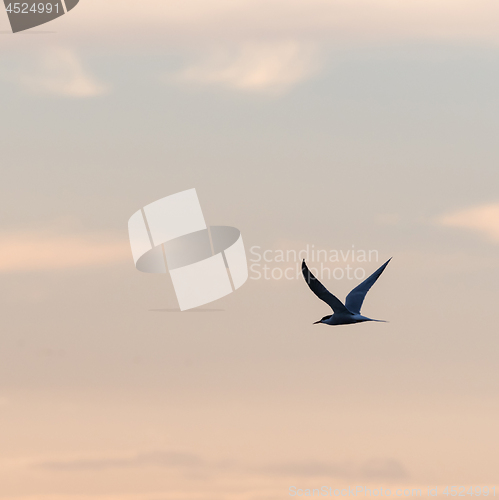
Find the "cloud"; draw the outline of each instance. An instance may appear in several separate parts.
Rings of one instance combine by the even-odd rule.
[[[397,460],[389,459],[373,459],[359,464],[345,463],[330,463],[314,461],[307,461],[292,463],[280,463],[257,467],[232,461],[213,462],[207,461],[194,454],[186,453],[159,451],[142,453],[120,458],[97,458],[70,460],[44,461],[33,464],[37,468],[56,471],[69,471],[80,472],[113,469],[147,467],[159,467],[181,469],[188,469],[191,473],[199,470],[215,472],[220,470],[225,474],[249,474],[253,477],[291,476],[296,477],[331,477],[347,480],[386,480],[386,481],[407,479],[409,475],[402,463]]]
[[[82,44],[101,44],[106,41],[116,47],[145,45],[156,48],[160,42],[163,47],[210,43],[215,39],[219,41],[241,41],[279,36],[283,38],[346,42],[354,44],[401,40],[470,40],[496,44],[499,40],[496,19],[499,12],[499,4],[494,0],[482,0],[476,3],[465,0],[214,0],[147,0],[140,9],[135,2],[86,0],[78,5],[78,13],[72,12],[73,19],[63,21],[71,24],[65,35],[78,38]],[[141,34],[131,38],[130,32]],[[60,21],[59,26],[63,29],[65,25]]]
[[[99,266],[123,261],[127,259],[131,260],[131,253],[128,241],[120,240],[104,235],[55,234],[51,232],[36,231],[30,232],[0,233],[0,273],[39,271]]]
[[[158,452],[153,452],[138,454],[129,457],[121,458],[86,459],[57,461],[48,461],[37,463],[35,466],[39,468],[57,471],[94,471],[121,468],[128,468],[153,466],[169,468],[195,468],[204,465],[204,461],[195,455],[185,453],[169,452]]]
[[[248,42],[233,50],[219,49],[214,51],[205,59],[182,70],[173,77],[177,81],[205,85],[220,85],[238,90],[254,92],[282,92],[294,85],[311,77],[316,73],[319,67],[319,56],[315,45],[290,41],[281,42]]]
[[[30,92],[38,94],[49,94],[75,98],[82,98],[98,96],[107,92],[108,87],[98,81],[85,70],[81,62],[74,52],[66,48],[51,48],[42,52],[37,59],[14,71],[12,79],[20,84]]]
[[[366,480],[396,480],[407,479],[409,475],[405,467],[400,461],[392,459],[373,459],[362,464],[358,471],[359,477]]]
[[[466,229],[479,233],[491,240],[499,243],[499,203],[494,203],[470,208],[443,215],[437,218],[436,222],[442,226],[455,227]]]

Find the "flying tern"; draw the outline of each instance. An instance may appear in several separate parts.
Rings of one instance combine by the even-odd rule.
[[[335,296],[327,290],[317,278],[311,273],[306,264],[304,259],[302,263],[302,272],[306,282],[315,295],[331,307],[333,311],[333,315],[324,316],[321,320],[314,323],[315,324],[321,323],[329,325],[344,325],[368,321],[387,322],[370,318],[361,315],[360,310],[367,293],[377,280],[387,266],[391,259],[390,259],[371,275],[349,293],[344,304]]]

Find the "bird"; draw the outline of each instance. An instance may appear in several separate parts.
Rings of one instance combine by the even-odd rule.
[[[364,299],[367,293],[377,280],[391,260],[391,258],[386,262],[370,276],[352,290],[347,296],[344,304],[334,295],[326,289],[324,285],[311,273],[304,258],[302,264],[302,272],[305,280],[310,288],[318,298],[322,300],[332,308],[334,314],[325,316],[320,320],[312,324],[341,325],[353,324],[367,321],[386,322],[385,320],[378,320],[363,316],[360,312]]]

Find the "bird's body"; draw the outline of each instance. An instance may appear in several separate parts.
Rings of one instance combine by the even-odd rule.
[[[309,270],[304,259],[302,265],[302,272],[305,279],[310,288],[316,295],[319,298],[328,304],[333,310],[333,314],[324,317],[313,324],[320,323],[331,325],[342,325],[351,324],[369,321],[384,322],[383,320],[378,320],[366,317],[359,313],[366,294],[382,273],[390,261],[390,259],[376,271],[348,294],[344,304],[336,297],[327,290],[322,284]]]
[[[329,325],[342,325],[358,323],[368,321],[381,321],[379,320],[375,320],[364,316],[360,314],[346,313],[335,313],[332,315],[328,316],[315,323],[323,323]]]

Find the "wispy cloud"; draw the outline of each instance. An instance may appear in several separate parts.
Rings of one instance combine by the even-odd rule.
[[[64,269],[96,266],[120,262],[131,258],[131,254],[128,241],[114,239],[104,235],[56,234],[52,232],[35,231],[28,232],[0,233],[0,273]]]
[[[202,60],[178,72],[174,77],[175,81],[206,85],[219,85],[244,91],[280,93],[314,75],[320,66],[320,58],[315,45],[293,41],[283,41],[273,43],[251,42],[245,43],[233,50],[221,49],[214,50]]]
[[[497,44],[499,37],[496,20],[499,10],[499,4],[492,0],[473,2],[466,0],[337,0],[170,0],[148,0],[147,8],[137,9],[135,3],[118,0],[107,0],[103,2],[94,1],[78,7],[78,22],[74,22],[68,35],[76,38],[84,45],[110,43],[114,46],[137,48],[137,44],[157,48],[159,39],[164,46],[177,47],[181,44],[206,44],[215,40],[236,43],[258,37],[263,38],[276,36],[321,41],[343,47],[347,44],[371,43],[398,40],[469,40]],[[141,33],[139,37],[130,37],[131,30]]]
[[[491,240],[499,243],[499,203],[493,203],[469,208],[443,215],[437,218],[436,222],[441,225],[445,226],[462,228],[479,233]]]
[[[124,455],[71,458],[54,458],[50,460],[24,460],[19,464],[36,476],[50,478],[55,482],[46,484],[80,485],[79,489],[72,486],[74,493],[70,500],[141,500],[146,497],[151,500],[276,500],[283,497],[283,484],[304,484],[310,480],[326,479],[334,482],[335,487],[342,487],[358,480],[367,485],[383,483],[387,486],[412,481],[403,464],[395,459],[377,459],[372,461],[351,463],[343,462],[336,463],[307,460],[298,463],[276,462],[269,464],[241,462],[237,460],[204,459],[195,453],[162,450],[153,452]],[[114,495],[106,496],[103,491],[92,488],[91,492],[80,486],[85,484],[86,478],[94,485],[107,480],[123,482],[123,478],[135,478],[141,486],[127,491],[127,485],[134,484],[126,480],[123,488],[117,487]],[[51,495],[42,495],[43,491],[35,498],[22,497],[22,500],[67,500],[68,496],[56,496],[52,488]],[[144,487],[144,477],[153,480]],[[144,489],[143,494],[134,495],[140,488]],[[15,500],[7,496],[6,500]]]
[[[31,59],[22,66],[13,71],[10,79],[20,84],[30,92],[38,94],[49,94],[75,98],[84,98],[97,96],[105,93],[109,90],[106,85],[100,82],[86,70],[77,55],[69,49],[52,47],[40,53],[36,59]]]
[[[171,469],[184,469],[192,472],[201,470],[213,473],[223,471],[224,474],[248,475],[261,478],[277,476],[306,477],[329,477],[344,480],[377,480],[395,481],[410,478],[405,466],[400,461],[393,459],[373,459],[360,463],[307,461],[288,463],[277,463],[256,467],[234,461],[207,461],[194,454],[168,451],[154,451],[156,452],[140,453],[124,457],[110,457],[44,461],[32,464],[37,468],[55,471],[82,472],[122,468],[161,467]]]

